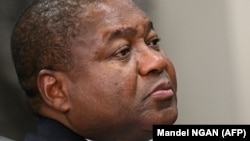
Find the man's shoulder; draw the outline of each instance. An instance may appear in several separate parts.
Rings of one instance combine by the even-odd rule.
[[[52,119],[44,117],[39,117],[39,121],[37,129],[35,132],[31,132],[25,135],[24,141],[53,141],[57,140],[64,141],[85,141],[85,139],[81,136],[75,133],[71,130],[62,124]]]
[[[26,134],[25,139],[24,137],[24,141],[50,141],[45,138],[39,135],[34,132],[35,133],[30,133]]]

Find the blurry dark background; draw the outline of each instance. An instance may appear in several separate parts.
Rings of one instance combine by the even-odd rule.
[[[32,0],[0,0],[0,137],[2,136],[17,141],[23,140],[25,134],[31,130],[35,130],[36,126],[37,120],[30,112],[27,107],[25,101],[24,93],[18,83],[11,57],[10,48],[10,37],[12,29],[17,19],[20,15],[24,9]],[[147,10],[147,2],[140,0],[135,1],[145,10]]]
[[[34,129],[36,124],[36,120],[30,112],[26,106],[24,99],[24,93],[18,84],[17,79],[11,57],[10,52],[10,37],[11,31],[17,18],[29,2],[29,0],[0,0],[0,136],[4,136],[13,140],[20,141],[22,140],[26,132]]]

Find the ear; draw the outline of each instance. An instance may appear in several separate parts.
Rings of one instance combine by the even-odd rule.
[[[67,86],[64,80],[65,80],[66,75],[64,73],[44,69],[39,72],[37,81],[40,94],[43,99],[44,103],[51,108],[60,112],[66,112],[70,109],[70,105],[67,93]]]

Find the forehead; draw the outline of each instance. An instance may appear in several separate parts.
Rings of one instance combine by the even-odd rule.
[[[113,24],[119,22],[124,22],[128,23],[132,17],[133,19],[140,18],[147,18],[146,14],[140,9],[139,9],[133,1],[129,0],[106,0],[108,1],[98,2],[94,2],[88,5],[87,4],[86,11],[85,10],[84,13],[85,14],[83,20],[86,22],[84,23],[88,23],[93,26],[94,25],[99,25],[99,24],[104,22],[108,24]]]
[[[83,50],[89,50],[85,52],[89,52],[91,50],[97,52],[101,51],[98,49],[106,48],[108,42],[116,38],[132,35],[131,38],[137,35],[142,34],[153,28],[152,27],[151,23],[147,15],[140,9],[131,1],[127,0],[126,1],[120,0],[111,0],[107,2],[89,5],[85,16],[83,16],[83,26],[81,30],[79,35],[73,44],[73,46],[77,46],[81,48],[86,48]],[[93,53],[96,54],[98,53]]]
[[[110,13],[111,12],[113,12],[117,10],[136,9],[138,9],[137,5],[131,0],[98,0],[96,1],[95,1],[88,3],[84,4],[86,5],[82,5],[80,6],[85,7],[87,14],[88,14],[92,12],[98,12],[98,11]]]
[[[133,1],[127,0],[108,0],[104,2],[94,2],[90,4],[86,5],[85,9],[82,13],[81,17],[82,22],[81,33],[78,39],[80,38],[80,40],[84,40],[84,42],[88,42],[92,40],[95,42],[96,38],[95,36],[100,36],[100,33],[102,34],[101,36],[105,36],[105,34],[108,34],[117,28],[136,28],[140,27],[144,28],[148,26],[149,20],[147,16],[142,10],[137,7]],[[84,38],[82,37],[85,36]]]

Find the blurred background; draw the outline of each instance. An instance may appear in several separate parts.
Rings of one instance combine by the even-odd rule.
[[[18,84],[16,75],[12,61],[10,53],[10,36],[12,28],[17,18],[21,12],[28,3],[28,0],[0,0],[0,140],[2,141],[4,137],[17,141],[22,141],[25,133],[31,130],[35,129],[36,120],[29,111],[24,101],[24,93]]]
[[[249,124],[250,122],[250,92],[250,8],[250,0],[159,0],[155,1],[149,0],[135,0],[142,9],[147,13],[154,23],[155,28],[161,38],[160,44],[162,48],[175,65],[178,81],[178,98],[179,116],[176,124]],[[10,34],[13,26],[18,16],[31,0],[0,0],[0,135],[14,140],[21,141],[25,133],[36,128],[36,120],[31,114],[25,104],[24,99],[24,94],[18,83],[10,55]]]

